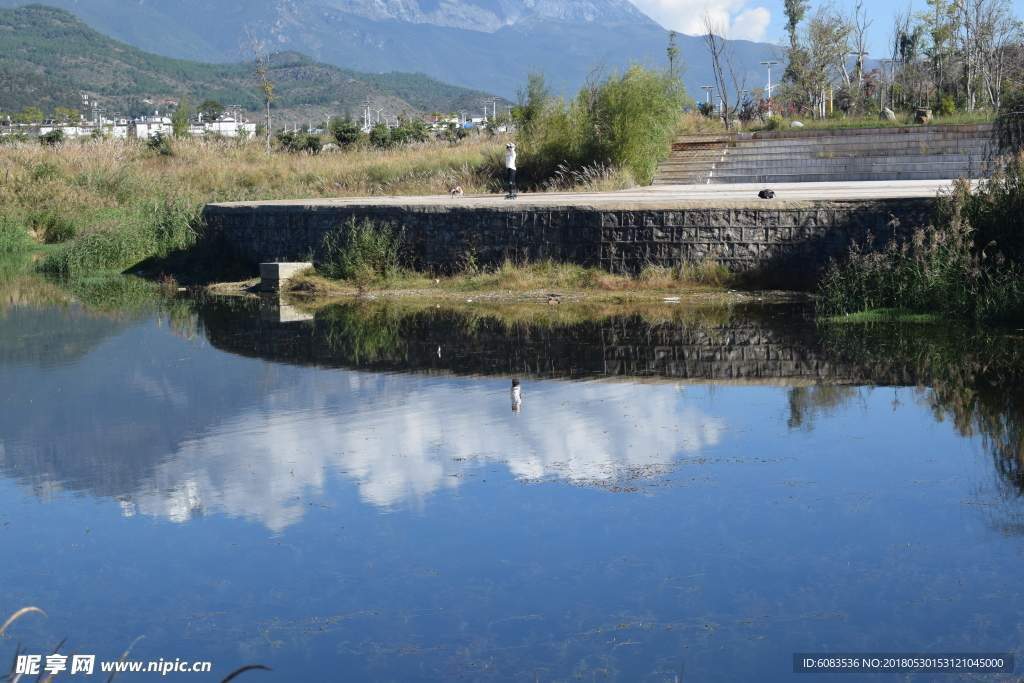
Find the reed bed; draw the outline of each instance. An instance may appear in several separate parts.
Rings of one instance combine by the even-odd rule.
[[[1008,210],[1020,206],[1022,187],[1019,170],[1012,168],[995,174],[973,191],[969,183],[961,178],[950,193],[939,198],[935,225],[915,230],[907,241],[892,240],[876,249],[871,244],[852,246],[846,258],[829,266],[819,282],[817,305],[818,312],[829,317],[885,311],[902,315],[933,314],[949,318],[1011,323],[1024,322],[1024,264],[1021,260],[1020,212]]]

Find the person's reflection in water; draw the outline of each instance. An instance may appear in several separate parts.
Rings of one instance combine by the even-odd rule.
[[[511,397],[511,406],[514,413],[520,412],[522,400],[521,399],[521,395],[520,380],[512,380]]]

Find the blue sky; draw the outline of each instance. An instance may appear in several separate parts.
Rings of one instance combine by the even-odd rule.
[[[729,21],[730,37],[757,41],[778,42],[784,35],[783,0],[632,0],[636,6],[667,28],[693,35],[701,34],[701,19],[706,7],[719,22]],[[873,23],[870,29],[871,43],[868,48],[873,58],[884,57],[888,50],[893,14],[898,9],[906,7],[908,3],[895,0],[864,0],[864,7]],[[1024,0],[1012,0],[1014,11],[1018,18],[1024,17]],[[927,9],[926,0],[915,0],[911,5],[914,11]],[[852,11],[854,0],[841,0],[838,4]],[[812,0],[812,10],[820,5],[820,1]]]

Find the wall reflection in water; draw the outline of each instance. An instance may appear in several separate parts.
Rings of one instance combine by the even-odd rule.
[[[213,512],[255,520],[277,531],[297,522],[308,508],[308,496],[323,490],[327,477],[347,477],[357,482],[360,499],[377,507],[416,505],[438,491],[458,487],[465,477],[493,462],[526,481],[555,478],[588,485],[619,486],[723,441],[726,419],[714,414],[706,388],[679,389],[687,384],[789,385],[789,428],[809,431],[820,417],[848,407],[859,395],[858,385],[918,385],[937,419],[951,419],[963,435],[980,434],[1005,491],[1023,491],[1021,340],[1003,333],[952,326],[836,325],[809,323],[798,310],[773,308],[685,311],[526,320],[464,310],[352,304],[305,314],[274,315],[273,303],[241,299],[199,298],[143,322],[126,323],[70,309],[8,313],[0,346],[2,382],[14,392],[2,419],[0,458],[4,473],[43,496],[66,488],[119,499],[126,514],[138,512],[178,521]],[[29,334],[59,340],[38,326],[81,330],[73,343],[53,343],[51,351],[24,355]],[[339,372],[309,373],[300,366],[337,368]],[[64,358],[75,367],[56,372],[50,366]],[[32,398],[45,397],[47,410],[38,410]],[[510,390],[512,378],[523,382],[518,395]],[[552,378],[603,382],[544,382]],[[638,392],[633,381],[654,382]]]

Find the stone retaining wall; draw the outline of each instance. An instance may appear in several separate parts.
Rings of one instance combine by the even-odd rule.
[[[602,267],[612,272],[636,272],[649,264],[664,266],[714,259],[736,272],[758,267],[796,274],[812,273],[831,257],[842,256],[852,241],[864,241],[870,234],[881,243],[895,235],[902,237],[930,221],[934,199],[908,198],[834,202],[775,201],[706,203],[684,202],[596,206],[556,206],[513,203],[463,206],[331,203],[327,201],[216,204],[207,206],[203,214],[210,225],[218,229],[238,255],[254,262],[307,260],[319,256],[325,235],[343,229],[353,219],[394,223],[405,231],[406,259],[416,267],[444,271],[459,270],[470,260],[482,266],[512,260],[536,262],[549,259]]]

